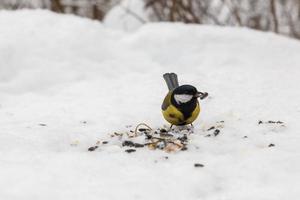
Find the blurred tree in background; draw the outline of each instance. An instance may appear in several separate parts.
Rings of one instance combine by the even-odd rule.
[[[13,9],[13,10],[17,9],[26,8],[38,8],[49,9],[55,12],[64,13],[69,13],[82,16],[87,17],[94,19],[102,20],[105,15],[113,6],[117,4],[121,0],[0,0],[0,8],[9,9]]]
[[[48,0],[0,0],[0,9],[9,9],[13,10],[25,8],[46,8],[50,5]]]
[[[234,26],[243,26],[259,30],[276,32],[300,39],[300,0],[146,0],[146,9],[150,9],[152,12],[152,20],[157,21],[170,21],[174,22],[177,21],[187,23],[212,24],[227,26],[225,25]]]
[[[271,31],[300,39],[300,0],[139,0],[145,2],[145,12],[150,13],[149,21],[161,21],[178,22],[204,24],[209,24],[225,26],[242,26],[264,31]],[[70,13],[94,19],[102,20],[109,10],[123,0],[0,0],[0,9],[40,8],[49,9],[56,12],[63,13]],[[128,8],[123,7],[127,12],[137,18],[135,11]]]
[[[89,18],[102,20],[106,13],[114,6],[120,1],[118,0],[51,0],[51,10],[62,13],[70,13],[86,17],[90,17]]]

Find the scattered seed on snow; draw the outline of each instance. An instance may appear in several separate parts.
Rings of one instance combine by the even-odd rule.
[[[141,132],[149,132],[150,130],[151,129],[143,128],[139,128],[138,131]]]
[[[129,153],[136,152],[136,150],[134,149],[126,149],[125,152]]]
[[[215,127],[213,126],[208,129],[206,130],[209,131],[215,129]]]
[[[165,129],[160,129],[160,133],[164,133],[168,131]]]
[[[144,147],[144,144],[134,143],[134,147],[136,148],[140,148]]]
[[[204,165],[199,163],[195,163],[194,166],[195,167],[202,167],[200,168],[204,167]]]
[[[159,134],[161,135],[159,136],[164,137],[173,137],[173,135],[168,133],[163,132]]]
[[[278,120],[278,121],[269,120],[269,121],[264,122],[260,120],[259,120],[258,124],[284,124],[284,122]]]
[[[126,146],[133,147],[134,146],[134,142],[127,140],[123,142],[122,145],[122,146]]]
[[[217,129],[214,131],[214,136],[215,136],[219,135],[220,131],[221,130]]]
[[[183,147],[181,150],[181,151],[185,151],[189,149],[187,147]]]
[[[97,146],[91,146],[93,147],[89,147],[88,150],[89,151],[94,151],[99,147]]]

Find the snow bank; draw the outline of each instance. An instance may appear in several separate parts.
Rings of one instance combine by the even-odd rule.
[[[300,162],[299,141],[300,96],[299,83],[300,43],[284,37],[242,29],[163,23],[145,25],[131,34],[114,31],[104,27],[97,22],[72,16],[54,14],[46,11],[24,11],[14,12],[0,12],[0,186],[0,199],[173,199],[273,199],[295,199],[299,198]],[[187,151],[171,154],[143,149],[132,154],[127,154],[117,146],[108,145],[88,153],[87,148],[114,131],[124,131],[126,125],[135,125],[140,122],[145,122],[155,128],[160,127],[165,123],[160,112],[160,104],[167,91],[161,74],[171,71],[178,72],[181,83],[194,84],[199,90],[209,92],[211,98],[201,103],[202,109],[199,120],[195,124],[195,131]],[[223,119],[226,123],[217,137],[207,137],[207,129]],[[259,120],[279,120],[285,122],[285,127],[274,124],[258,124]],[[194,168],[195,162],[204,164],[204,168]],[[275,147],[268,147],[272,143]]]

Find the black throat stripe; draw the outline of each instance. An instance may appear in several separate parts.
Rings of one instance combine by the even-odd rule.
[[[172,95],[171,100],[172,104],[183,114],[185,120],[186,120],[191,117],[193,112],[197,106],[197,98],[193,98],[192,100],[186,103],[178,104],[174,98],[174,95]]]

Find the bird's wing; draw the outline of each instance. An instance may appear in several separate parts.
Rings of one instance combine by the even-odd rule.
[[[161,105],[162,110],[166,110],[168,107],[169,105],[170,107],[171,101],[171,97],[172,91],[170,91],[166,96],[162,104],[162,107]]]

